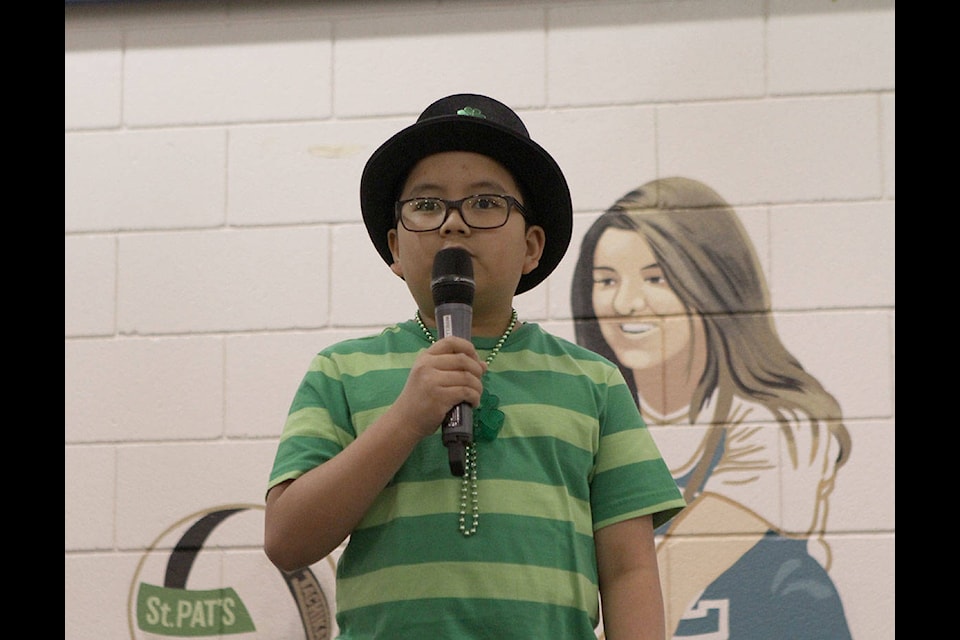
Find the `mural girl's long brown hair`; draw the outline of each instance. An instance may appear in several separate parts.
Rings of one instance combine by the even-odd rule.
[[[674,177],[652,181],[625,195],[596,220],[584,237],[574,273],[571,299],[577,342],[617,362],[635,395],[637,390],[632,370],[622,365],[602,336],[592,302],[594,252],[600,236],[609,228],[634,230],[645,237],[658,260],[667,281],[692,316],[699,316],[704,323],[707,345],[706,367],[690,401],[689,418],[692,423],[716,391],[716,405],[709,422],[714,427],[706,439],[706,449],[686,489],[688,501],[699,491],[722,435],[720,426],[728,422],[731,404],[735,393],[767,407],[783,425],[789,420],[807,420],[816,438],[834,436],[839,444],[837,469],[849,458],[851,447],[850,435],[843,423],[839,404],[784,346],[774,326],[765,280],[751,242],[734,211],[714,190],[696,180]],[[791,439],[790,454],[795,465],[800,454]]]

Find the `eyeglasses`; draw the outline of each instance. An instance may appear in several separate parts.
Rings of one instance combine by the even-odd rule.
[[[524,206],[513,197],[508,195],[481,194],[469,196],[458,200],[451,200],[435,197],[421,197],[398,201],[396,205],[396,216],[404,228],[413,232],[424,232],[439,229],[448,218],[452,209],[457,209],[466,225],[474,229],[493,229],[505,225],[513,208],[517,209],[524,216],[526,212]]]

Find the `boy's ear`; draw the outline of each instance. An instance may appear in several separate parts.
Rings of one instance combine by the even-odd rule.
[[[399,251],[397,233],[395,228],[388,231],[388,245],[394,260],[390,265],[390,269],[399,277],[403,280],[403,271],[399,259]]]
[[[523,274],[528,274],[537,268],[545,246],[546,238],[544,229],[538,225],[531,225],[526,231],[526,246],[527,250],[523,268]]]

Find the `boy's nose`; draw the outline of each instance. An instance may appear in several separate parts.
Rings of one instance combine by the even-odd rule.
[[[441,235],[447,231],[454,232],[452,231],[469,232],[470,228],[463,219],[462,212],[459,207],[454,206],[448,208],[447,216],[440,229]]]

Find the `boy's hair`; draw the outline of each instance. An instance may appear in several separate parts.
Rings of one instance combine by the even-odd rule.
[[[541,226],[545,230],[546,242],[538,267],[521,277],[515,293],[520,294],[538,285],[557,267],[568,247],[572,232],[572,204],[567,182],[559,166],[548,152],[531,139],[525,126],[515,111],[493,98],[476,94],[456,94],[438,100],[426,108],[415,123],[390,138],[372,154],[363,171],[360,186],[361,211],[368,233],[378,252],[389,266],[394,261],[387,240],[388,231],[396,226],[395,203],[405,180],[416,163],[427,156],[446,151],[469,151],[488,156],[503,165],[516,180],[524,198],[527,223]]]

